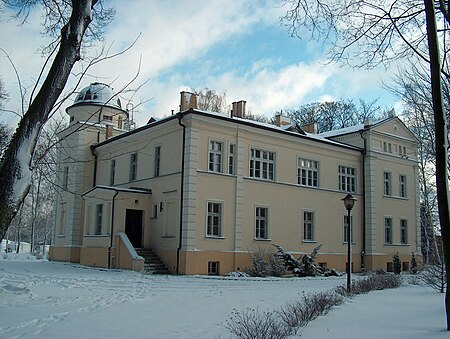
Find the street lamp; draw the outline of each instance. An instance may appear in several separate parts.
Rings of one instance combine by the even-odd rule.
[[[351,253],[351,240],[352,242],[351,235],[351,211],[353,207],[355,202],[357,199],[352,196],[351,194],[347,194],[343,199],[341,199],[344,203],[344,205],[348,213],[347,218],[347,260],[348,264],[347,273],[347,291],[350,292],[351,290],[351,264],[352,260]]]

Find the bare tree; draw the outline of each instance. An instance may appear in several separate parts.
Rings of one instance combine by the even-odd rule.
[[[202,110],[216,112],[220,112],[225,113],[227,105],[226,104],[226,92],[219,93],[212,89],[206,87],[200,91],[193,89],[191,91],[197,94],[197,102],[198,108]]]
[[[331,40],[330,59],[354,66],[371,68],[381,64],[387,65],[394,60],[414,57],[428,65],[430,69],[432,100],[434,116],[436,159],[436,176],[439,218],[443,243],[447,285],[445,298],[447,330],[450,330],[450,291],[448,287],[450,256],[450,216],[447,161],[448,157],[447,125],[442,92],[441,77],[450,78],[448,70],[448,54],[450,50],[447,43],[450,20],[449,2],[442,0],[395,0],[391,1],[377,0],[365,1],[343,0],[284,0],[290,7],[282,21],[292,35],[300,37],[306,32],[303,28],[309,29],[313,38]]]
[[[24,0],[4,0],[5,5],[15,10],[18,18],[25,22],[31,11],[38,9],[44,11],[44,32],[54,38],[53,42],[44,49],[49,54],[45,63],[51,64],[46,74],[44,74],[46,64],[43,67],[30,96],[29,105],[26,109],[12,138],[0,162],[0,222],[0,238],[4,237],[7,228],[19,209],[30,189],[34,153],[39,135],[43,127],[53,110],[64,89],[73,67],[81,58],[81,50],[83,46],[83,42],[92,38],[96,39],[100,37],[103,28],[112,18],[114,11],[104,6],[102,0],[47,1],[41,0],[28,1]]]

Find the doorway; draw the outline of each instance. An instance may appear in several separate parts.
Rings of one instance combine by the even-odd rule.
[[[142,229],[143,211],[141,210],[130,209],[126,209],[125,232],[134,248],[142,248]]]

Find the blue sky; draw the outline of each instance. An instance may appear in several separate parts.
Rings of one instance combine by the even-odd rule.
[[[147,82],[133,98],[133,103],[136,107],[135,118],[139,126],[143,124],[152,116],[162,117],[177,109],[179,104],[179,92],[183,90],[208,88],[227,93],[227,103],[244,99],[252,113],[272,116],[276,111],[294,108],[310,102],[338,99],[371,100],[378,98],[381,106],[388,108],[401,106],[392,95],[382,88],[382,82],[389,82],[392,74],[381,67],[371,71],[342,68],[335,64],[326,65],[326,46],[315,41],[310,41],[306,33],[304,40],[290,37],[278,20],[287,9],[281,7],[283,1],[271,0],[262,1],[254,0],[207,1],[197,0],[181,1],[169,0],[151,1],[141,0],[125,1],[115,0],[110,2],[118,10],[113,23],[106,29],[105,42],[112,52],[117,52],[129,44],[140,34],[140,38],[132,49],[126,53],[92,68],[88,75],[81,83],[83,87],[94,81],[108,82],[115,90],[119,90],[135,76],[141,62],[138,78],[131,87]],[[30,18],[30,23],[22,27],[7,21],[4,14],[0,22],[0,46],[9,54],[20,74],[23,84],[30,89],[44,61],[35,51],[48,40],[39,34],[40,12],[35,12]],[[7,105],[7,109],[18,110],[18,87],[13,70],[3,54],[0,54],[0,74],[11,97]],[[87,51],[86,59],[101,50],[99,44]],[[7,121],[16,121],[10,113],[1,113],[0,119]],[[68,84],[66,90],[73,88],[75,82],[73,78]],[[80,64],[74,71],[79,71],[84,64]],[[126,100],[131,94],[124,94]]]

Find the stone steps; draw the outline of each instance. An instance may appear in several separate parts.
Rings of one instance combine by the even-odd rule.
[[[164,264],[159,258],[151,249],[145,248],[146,249],[141,248],[137,248],[135,249],[137,253],[137,254],[141,256],[145,259],[144,264],[143,274],[170,274],[169,270],[167,268]]]

